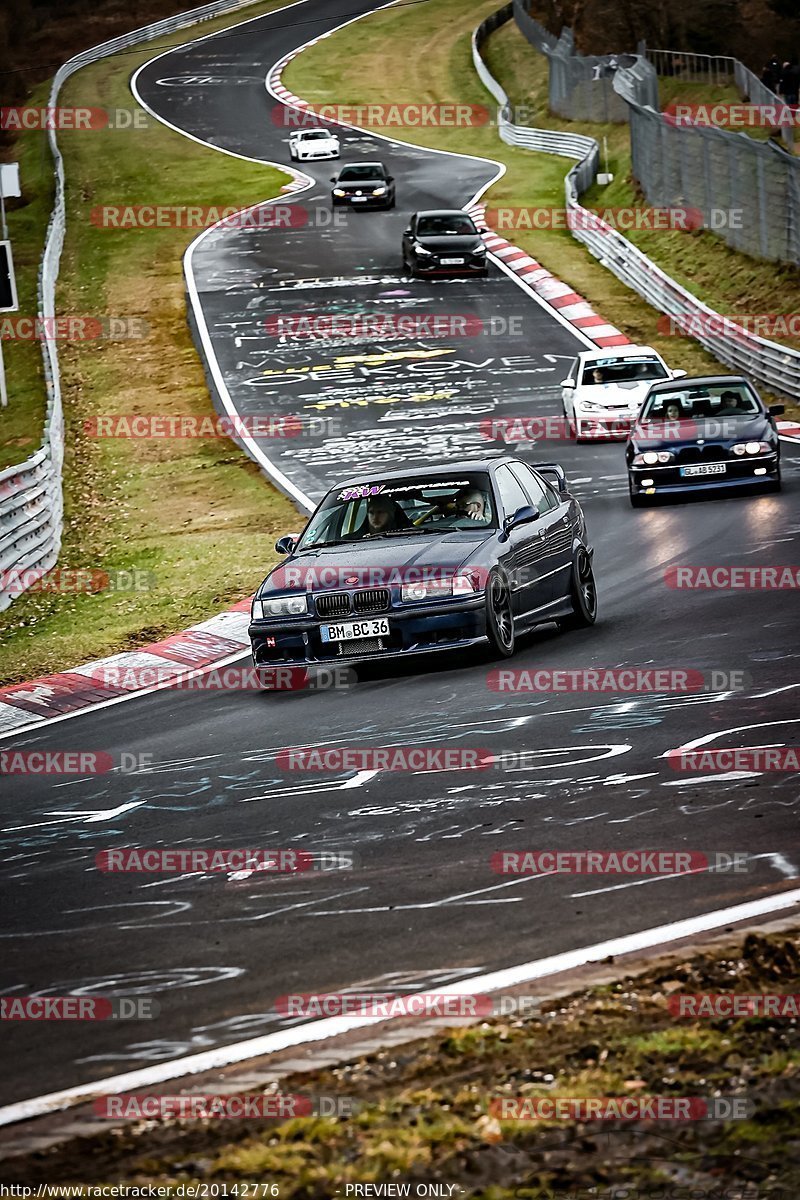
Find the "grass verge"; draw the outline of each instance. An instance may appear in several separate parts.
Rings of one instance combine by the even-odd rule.
[[[86,659],[144,644],[206,617],[251,592],[273,559],[275,534],[297,524],[292,505],[266,483],[255,465],[228,440],[100,440],[87,435],[83,424],[102,413],[206,415],[212,411],[203,371],[187,326],[181,258],[197,229],[106,229],[92,223],[92,210],[99,205],[146,203],[247,206],[277,194],[288,177],[279,170],[234,159],[198,145],[147,117],[145,128],[60,133],[67,177],[67,230],[57,298],[58,313],[136,321],[143,337],[60,342],[66,433],[65,489],[66,529],[59,567],[147,573],[148,590],[74,594],[28,592],[0,616],[2,651],[1,684],[76,665]],[[17,142],[27,203],[11,215],[12,235],[21,281],[21,313],[35,314],[35,276],[51,202],[50,169],[43,133],[27,133]],[[5,343],[11,404],[1,419],[11,463],[23,460],[40,442],[43,410],[39,343]],[[130,73],[154,54],[149,48],[87,67],[65,84],[60,104],[131,109]],[[202,36],[243,18],[239,16],[202,24]],[[158,40],[159,48],[195,37],[191,30]],[[48,85],[42,84],[28,102],[45,104]],[[247,17],[282,7],[278,2],[247,10]]]
[[[492,102],[475,74],[469,45],[473,28],[498,5],[488,0],[467,9],[456,0],[438,0],[436,5],[385,10],[350,25],[291,61],[283,77],[291,91],[312,102],[383,103],[455,101],[491,106]],[[630,240],[697,296],[722,313],[773,313],[778,295],[782,311],[800,312],[800,271],[747,258],[732,251],[710,233],[636,231]],[[509,237],[587,298],[600,313],[634,340],[656,346],[672,364],[693,374],[727,369],[691,338],[658,333],[658,313],[601,266],[566,230],[516,230]],[[630,174],[629,135],[627,125],[575,124],[547,113],[547,66],[545,58],[534,51],[511,21],[491,36],[484,53],[489,66],[513,102],[535,108],[538,115],[528,122],[544,128],[567,129],[607,139],[614,182],[606,188],[594,188],[582,198],[589,207],[642,205]],[[386,130],[411,143],[493,158],[506,166],[506,173],[485,196],[489,207],[563,208],[567,160],[517,149],[501,142],[493,126],[484,127]],[[787,405],[787,410],[800,416],[800,406]],[[397,196],[402,206],[402,179]]]
[[[254,1121],[147,1122],[4,1163],[6,1183],[158,1184],[170,1194],[182,1184],[239,1185],[261,1183],[266,1189],[249,1195],[278,1195],[284,1200],[320,1200],[354,1193],[346,1184],[409,1183],[411,1197],[420,1183],[449,1185],[451,1190],[431,1194],[498,1199],[606,1195],[795,1197],[800,1186],[796,1105],[800,1091],[800,1030],[795,1018],[691,1018],[672,1016],[669,998],[679,993],[796,993],[800,988],[800,932],[765,937],[752,934],[716,950],[658,962],[646,973],[544,1004],[535,1018],[492,1020],[384,1051],[344,1066],[288,1077],[281,1092],[352,1098],[356,1114],[336,1118],[302,1117],[254,1130]],[[492,1098],[566,1097],[737,1097],[751,1102],[746,1118],[681,1122],[500,1120],[489,1110]]]

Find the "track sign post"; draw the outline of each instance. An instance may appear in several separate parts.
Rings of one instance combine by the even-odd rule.
[[[18,301],[10,241],[0,241],[0,312],[18,310]],[[2,352],[2,341],[0,338],[0,406],[7,407],[7,396],[4,366]]]
[[[17,311],[18,303],[16,285],[10,241],[0,241],[0,311]]]

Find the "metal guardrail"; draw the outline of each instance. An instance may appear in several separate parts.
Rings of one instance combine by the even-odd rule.
[[[578,159],[575,170],[580,190],[586,190],[594,180],[599,162],[599,144],[591,137],[552,130],[537,129],[514,123],[511,119],[513,110],[507,95],[496,79],[492,75],[481,56],[481,46],[490,33],[512,18],[514,5],[510,3],[484,20],[474,31],[472,37],[472,56],[475,69],[484,85],[498,103],[498,134],[504,143],[526,149]]]
[[[569,226],[574,237],[585,245],[599,262],[656,309],[673,319],[677,328],[684,330],[702,344],[723,363],[754,378],[771,390],[795,399],[800,399],[800,352],[755,335],[700,301],[638,249],[621,234],[580,204],[579,197],[594,181],[599,155],[598,143],[590,137],[514,126],[504,137],[502,118],[499,122],[500,137],[511,144],[580,159],[567,174],[565,181],[565,199]],[[481,23],[473,33],[472,50],[475,68],[484,85],[507,112],[509,105],[508,97],[483,60],[481,48],[489,34],[513,16],[513,5],[508,5]],[[620,88],[629,89],[632,85],[622,68],[617,74]]]
[[[22,463],[0,472],[0,612],[56,563],[60,551],[63,526],[63,500],[62,477],[64,446],[64,430],[57,342],[53,339],[42,339],[42,350],[47,402],[43,439],[39,450]],[[68,60],[55,73],[47,105],[55,109],[62,84],[78,70],[122,50],[189,26],[254,5],[259,0],[218,0],[144,27],[88,49]],[[54,129],[48,129],[48,140],[54,166],[55,196],[38,275],[38,306],[43,328],[49,328],[55,315],[55,290],[66,227],[64,168]]]

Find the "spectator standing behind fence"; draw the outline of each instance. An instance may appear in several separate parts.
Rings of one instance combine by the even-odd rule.
[[[773,54],[762,70],[761,81],[772,92],[777,93],[782,73],[781,65],[777,57],[777,55]]]
[[[798,102],[798,91],[800,87],[800,68],[796,61],[784,63],[779,85],[780,94],[787,104],[795,106]]]

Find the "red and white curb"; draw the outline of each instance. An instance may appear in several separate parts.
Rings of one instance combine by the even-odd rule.
[[[0,737],[23,731],[29,727],[87,710],[99,705],[106,705],[169,686],[176,676],[224,665],[242,656],[250,647],[247,629],[249,624],[251,603],[249,597],[220,614],[140,650],[119,653],[69,670],[0,689]],[[150,670],[159,682],[151,687],[141,684],[142,673]]]
[[[491,253],[535,291],[537,295],[558,312],[559,316],[600,347],[606,347],[630,344],[630,339],[593,310],[590,304],[579,294],[555,276],[525,252],[491,230],[482,236],[484,241]],[[466,209],[480,227],[485,221],[485,204],[471,204]]]

